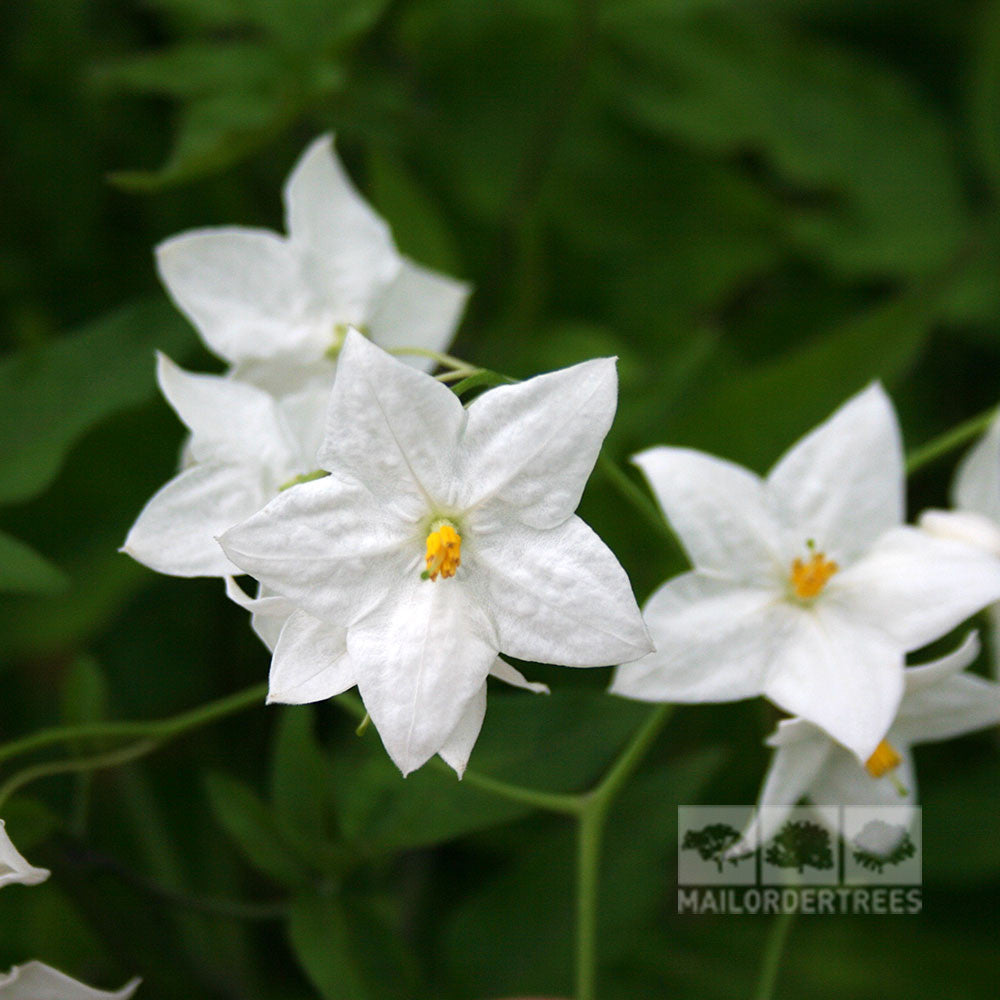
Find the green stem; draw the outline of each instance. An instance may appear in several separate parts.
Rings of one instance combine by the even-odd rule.
[[[609,481],[632,505],[659,534],[669,540],[672,545],[680,551],[680,545],[654,500],[614,461],[602,452],[598,459],[597,466]]]
[[[448,354],[417,347],[400,347],[388,349],[387,353],[396,356],[412,356],[423,357],[434,361],[439,365],[457,372],[471,374],[477,371],[477,367],[463,360]]]
[[[595,1000],[597,975],[597,921],[599,898],[599,869],[604,826],[610,808],[618,793],[639,766],[673,711],[673,705],[660,705],[650,713],[601,781],[583,800],[579,815],[577,865],[577,937],[576,960],[576,1000]]]
[[[145,755],[158,748],[162,741],[146,739],[122,748],[88,757],[43,763],[26,768],[9,778],[0,788],[0,812],[12,795],[21,788],[34,781],[46,777],[70,773],[82,773],[101,768],[121,765]]]
[[[181,734],[256,704],[262,704],[267,694],[267,684],[260,684],[172,717],[144,722],[113,722],[57,727],[40,731],[0,747],[0,763],[19,755],[60,743],[72,741],[121,740],[147,737],[160,741],[171,739]]]
[[[753,1000],[771,1000],[774,990],[783,953],[794,920],[795,910],[790,910],[777,915],[769,928],[757,986]]]
[[[920,447],[911,451],[906,460],[906,472],[912,474],[939,458],[969,442],[984,433],[997,415],[997,410],[995,407],[960,424]]]

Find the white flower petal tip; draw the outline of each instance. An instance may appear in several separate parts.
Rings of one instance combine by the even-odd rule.
[[[50,875],[49,871],[31,865],[16,849],[6,831],[4,821],[0,820],[0,887],[16,883],[31,886],[44,882]]]
[[[994,557],[1000,558],[1000,524],[984,515],[971,511],[960,510],[952,511],[932,509],[923,512],[920,516],[918,524],[921,529],[936,538],[965,543],[972,547],[983,551]]]
[[[498,657],[490,671],[490,675],[507,684],[538,694],[550,694],[550,688],[544,683],[528,681],[521,672],[502,659]]]
[[[105,991],[92,988],[41,962],[32,961],[13,967],[7,974],[0,976],[0,1000],[129,1000],[142,982],[139,978],[134,978],[118,991]]]

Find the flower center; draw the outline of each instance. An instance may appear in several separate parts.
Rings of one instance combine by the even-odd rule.
[[[449,521],[439,521],[431,525],[432,529],[426,539],[426,569],[422,575],[425,579],[436,580],[439,574],[444,578],[453,577],[461,562],[461,537]]]
[[[797,558],[793,561],[789,579],[796,597],[802,600],[810,600],[819,595],[830,579],[840,569],[835,561],[827,559],[824,553],[815,551],[814,543],[810,540],[807,544],[811,554],[807,561]]]
[[[901,756],[887,740],[883,739],[865,764],[865,768],[872,777],[880,778],[896,768],[901,762]]]

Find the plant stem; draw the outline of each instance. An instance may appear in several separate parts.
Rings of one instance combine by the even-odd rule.
[[[763,958],[756,990],[754,994],[754,1000],[771,1000],[776,982],[782,956],[796,914],[791,910],[778,914],[770,926],[765,944]]]
[[[985,432],[998,413],[995,407],[960,424],[920,447],[911,451],[906,460],[906,472],[912,474],[953,450],[957,449]]]
[[[417,347],[399,347],[388,349],[387,353],[396,356],[414,356],[426,358],[435,361],[438,365],[448,368],[453,371],[468,374],[476,372],[478,368],[461,359],[448,354]]]
[[[71,741],[93,741],[107,739],[136,739],[147,737],[161,742],[256,704],[262,704],[266,696],[267,684],[260,684],[172,717],[144,722],[134,721],[97,723],[52,728],[40,731],[0,747],[0,763],[19,755],[60,743]]]
[[[23,769],[7,780],[0,788],[0,811],[14,793],[24,786],[40,778],[69,773],[82,773],[104,767],[115,766],[132,761],[158,748],[162,741],[146,739],[125,747],[88,757],[48,762]]]
[[[673,711],[673,705],[660,705],[650,713],[598,785],[583,798],[583,807],[579,814],[577,862],[577,937],[576,960],[576,1000],[595,1000],[597,975],[597,919],[599,899],[599,873],[604,824],[615,797],[640,764]]]
[[[550,793],[510,784],[467,769],[463,778],[463,783],[503,798],[546,811],[575,816],[582,814],[587,797],[583,795]],[[448,769],[442,760],[441,767]]]

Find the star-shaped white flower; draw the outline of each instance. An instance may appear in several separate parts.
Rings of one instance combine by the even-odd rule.
[[[978,655],[979,642],[972,632],[955,652],[933,662],[904,671],[904,692],[897,715],[884,739],[864,765],[815,725],[800,718],[784,719],[766,742],[775,750],[761,790],[758,806],[769,807],[761,815],[767,826],[761,828],[762,839],[767,839],[784,821],[789,811],[803,798],[822,805],[879,806],[911,805],[916,802],[916,779],[910,747],[917,744],[945,740],[1000,723],[1000,685],[963,671]]]
[[[223,531],[250,516],[295,479],[315,472],[329,390],[314,384],[279,400],[259,388],[233,378],[185,372],[161,354],[158,358],[157,376],[162,393],[192,433],[185,446],[186,466],[150,499],[128,534],[122,551],[157,571],[180,576],[226,576],[240,572],[224,555],[216,540]]]
[[[340,359],[318,463],[332,475],[285,492],[220,539],[229,559],[300,609],[281,630],[271,671],[272,696],[305,701],[329,697],[355,684],[393,760],[408,774],[455,739],[471,748],[485,709],[485,681],[500,651],[522,659],[576,666],[602,665],[634,659],[652,648],[625,574],[612,553],[574,513],[615,411],[617,385],[613,360],[599,360],[486,392],[466,409],[446,386],[388,356],[355,332],[349,333]]]
[[[15,883],[27,885],[36,885],[46,880],[49,876],[50,871],[33,866],[17,851],[5,829],[5,822],[0,819],[0,887]]]
[[[112,992],[94,989],[38,961],[33,961],[12,968],[6,975],[0,975],[0,1000],[129,1000],[141,983],[138,978],[132,980],[119,990]]]
[[[936,639],[1000,595],[1000,564],[961,543],[934,538],[904,525],[904,463],[898,426],[890,401],[877,383],[848,401],[834,415],[795,445],[763,479],[739,466],[690,449],[659,447],[636,456],[695,569],[664,584],[650,599],[644,612],[657,651],[617,671],[611,690],[640,700],[697,702],[738,700],[762,693],[783,709],[816,724],[866,762],[894,719],[903,689],[904,654]]]
[[[371,338],[385,348],[412,347],[441,352],[450,341],[468,294],[467,285],[418,266],[398,253],[387,225],[357,193],[334,154],[332,136],[323,136],[307,149],[286,181],[284,197],[288,235],[244,227],[207,228],[175,236],[156,248],[158,271],[173,300],[196,327],[211,350],[234,365],[241,377],[282,393],[311,374],[332,372],[333,362],[326,355],[340,343],[348,325],[364,328]],[[429,367],[426,359],[412,358],[414,366]]]

